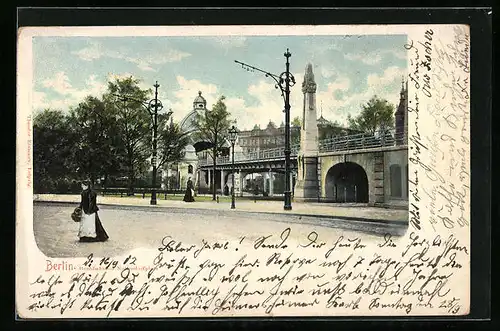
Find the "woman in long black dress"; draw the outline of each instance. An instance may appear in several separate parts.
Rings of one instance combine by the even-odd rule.
[[[190,176],[187,182],[187,186],[185,194],[183,201],[186,202],[193,202],[195,201],[193,196],[194,194],[194,188],[193,183],[191,179],[191,177]]]
[[[97,197],[97,193],[90,188],[90,182],[83,182],[82,185],[80,208],[82,209],[82,214],[78,236],[79,236],[81,242],[99,242],[106,241],[109,237],[103,227],[98,215]]]

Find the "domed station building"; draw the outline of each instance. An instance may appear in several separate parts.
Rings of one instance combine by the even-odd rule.
[[[208,193],[209,185],[209,180],[208,175],[204,171],[200,174],[198,166],[200,160],[212,159],[208,155],[208,150],[210,147],[210,143],[203,141],[198,141],[195,133],[197,129],[196,124],[196,118],[198,114],[208,111],[206,99],[202,95],[200,90],[193,101],[193,108],[182,120],[179,124],[181,131],[188,135],[189,139],[189,143],[184,150],[185,154],[183,160],[175,164],[170,165],[168,170],[162,172],[164,178],[163,182],[166,189],[175,189],[184,190],[190,177],[195,186],[195,193],[202,191]],[[228,154],[228,150],[222,154]]]

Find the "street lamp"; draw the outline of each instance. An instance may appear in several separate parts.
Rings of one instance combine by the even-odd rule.
[[[290,66],[289,59],[291,55],[288,48],[284,54],[286,61],[285,65],[286,71],[278,75],[274,74],[236,60],[235,62],[242,65],[242,67],[248,71],[258,71],[264,73],[266,77],[270,77],[276,82],[275,87],[277,89],[279,88],[284,101],[285,123],[285,147],[284,151],[285,157],[285,181],[284,204],[284,210],[291,210],[292,208],[291,204],[290,175],[291,174],[290,167],[291,162],[290,157],[291,152],[290,145],[290,88],[295,85],[295,78],[290,72]]]
[[[233,125],[231,129],[229,131],[229,139],[231,143],[232,149],[232,182],[231,205],[231,209],[235,209],[235,175],[234,154],[234,146],[237,139],[237,131],[234,125]]]
[[[132,97],[119,95],[114,95],[125,102],[129,100],[137,102],[143,106],[149,113],[151,117],[153,129],[153,140],[152,144],[153,149],[152,156],[152,165],[153,169],[152,180],[152,187],[150,205],[157,205],[156,186],[157,164],[157,145],[158,123],[158,112],[162,110],[163,106],[161,102],[158,98],[158,89],[160,86],[156,80],[155,86],[155,97],[147,103],[141,100],[136,99]],[[170,110],[166,115],[165,121],[169,119],[173,112]]]

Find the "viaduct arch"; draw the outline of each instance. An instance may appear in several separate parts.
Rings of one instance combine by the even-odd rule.
[[[335,202],[350,202],[369,203],[369,194],[368,196],[369,187],[368,178],[365,170],[359,164],[352,162],[343,162],[333,166],[327,171],[325,182],[325,197],[329,200]]]

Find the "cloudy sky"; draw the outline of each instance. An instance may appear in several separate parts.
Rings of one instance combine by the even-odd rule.
[[[233,61],[238,60],[277,74],[285,70],[283,54],[288,47],[292,53],[290,68],[298,83],[291,89],[291,117],[300,116],[303,97],[301,90],[305,67],[308,62],[312,62],[316,81],[318,85],[317,98],[318,118],[322,107],[324,118],[344,123],[348,114],[356,115],[362,106],[373,95],[381,96],[397,106],[402,77],[407,71],[406,52],[403,47],[406,42],[406,35],[367,35],[363,36],[288,36],[150,37],[33,37],[34,90],[33,107],[35,111],[46,108],[58,109],[65,111],[79,103],[87,95],[101,96],[106,87],[106,82],[116,77],[133,76],[141,80],[142,88],[151,88],[155,81],[160,83],[159,96],[165,107],[173,109],[175,121],[180,121],[192,108],[192,101],[201,90],[210,109],[220,95],[225,95],[227,107],[241,129],[250,129],[255,123],[264,126],[271,120],[278,124],[284,120],[283,101],[278,90],[274,89],[274,81],[257,72],[248,72]]]

